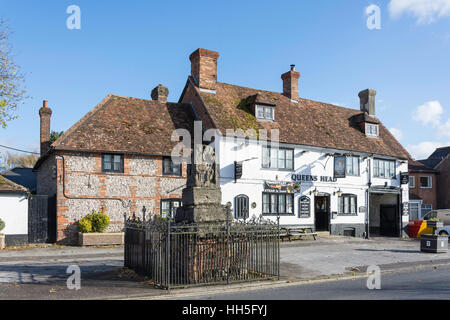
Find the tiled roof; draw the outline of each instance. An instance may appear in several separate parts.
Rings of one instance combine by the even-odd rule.
[[[15,167],[15,168],[0,173],[3,177],[13,182],[26,188],[32,192],[36,190],[36,173],[32,171],[32,168],[19,167]]]
[[[24,187],[17,184],[7,179],[1,175],[0,176],[0,193],[4,192],[11,193],[26,193],[28,190]]]
[[[408,169],[410,173],[415,172],[438,173],[440,172],[436,170],[427,166],[420,162],[412,160],[409,160],[408,163]]]
[[[194,118],[190,104],[172,103],[162,103],[155,101],[112,95],[108,95],[104,100],[67,131],[56,141],[51,146],[56,150],[69,150],[115,152],[160,155],[170,155],[172,149],[178,142],[171,141],[172,132],[176,129],[186,129],[192,132]]]
[[[417,160],[420,162],[429,167],[434,168],[445,158],[450,154],[450,145],[446,147],[438,148],[430,155],[428,159],[421,160]]]
[[[254,89],[217,82],[216,94],[202,91],[195,87],[202,99],[208,115],[214,123],[215,127],[224,135],[227,129],[268,129],[280,129],[280,142],[286,143],[364,152],[407,159],[411,158],[409,154],[377,118],[372,118],[373,122],[379,123],[379,138],[368,138],[354,122],[355,117],[361,114],[360,110],[351,109],[300,98],[296,104],[280,93]],[[269,101],[275,103],[275,122],[257,121],[248,102],[256,95],[258,101]]]

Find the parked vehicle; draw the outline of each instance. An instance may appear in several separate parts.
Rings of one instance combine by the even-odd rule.
[[[444,226],[436,232],[440,235],[445,235],[449,236],[450,234],[450,209],[442,209],[438,210],[433,210],[426,214],[423,218],[424,222],[432,219],[436,219],[443,222]],[[432,232],[431,228],[427,228],[421,232],[426,234]]]

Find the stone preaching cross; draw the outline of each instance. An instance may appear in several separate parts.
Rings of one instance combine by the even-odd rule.
[[[188,173],[186,188],[183,189],[182,194],[183,207],[178,208],[175,218],[176,222],[187,222],[191,223],[212,222],[226,222],[226,207],[221,204],[222,196],[219,181],[219,172],[216,155],[212,147],[203,145],[197,145],[191,160],[191,164],[187,165]]]

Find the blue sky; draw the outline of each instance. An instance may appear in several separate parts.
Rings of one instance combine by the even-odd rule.
[[[17,112],[19,118],[0,131],[0,144],[28,150],[39,150],[39,123],[38,110],[46,98],[53,111],[51,127],[56,131],[67,130],[109,93],[149,99],[151,90],[160,83],[170,88],[169,100],[177,102],[190,71],[189,54],[199,47],[219,51],[218,81],[273,91],[282,91],[281,75],[294,63],[300,74],[300,96],[306,98],[359,109],[358,91],[368,88],[377,89],[376,114],[414,156],[420,158],[427,157],[437,146],[450,145],[450,0],[402,0],[368,1],[361,0],[273,1],[156,1],[50,0],[46,1],[0,0],[0,17],[6,18],[14,32],[12,39],[17,61],[25,73],[28,92],[31,97]],[[70,30],[66,27],[67,9],[72,4],[81,8],[81,30]],[[380,8],[381,28],[368,30],[366,8],[373,3]]]

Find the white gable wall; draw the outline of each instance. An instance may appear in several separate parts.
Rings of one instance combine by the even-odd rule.
[[[28,200],[26,196],[20,195],[8,194],[4,195],[0,194],[0,217],[5,223],[5,228],[0,233],[7,235],[24,235],[28,234]]]

